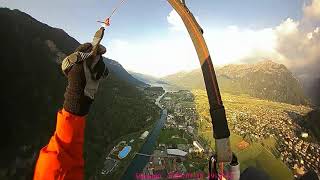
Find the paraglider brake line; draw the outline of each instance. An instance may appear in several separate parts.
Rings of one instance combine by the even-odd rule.
[[[115,13],[118,9],[126,0],[121,0],[120,4],[119,2],[118,4],[113,10],[109,17],[106,18],[105,21],[99,21],[99,20],[96,22],[103,23],[106,27],[109,26],[110,26],[110,20],[111,18]]]

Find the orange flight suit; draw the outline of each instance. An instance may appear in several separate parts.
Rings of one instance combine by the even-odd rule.
[[[40,153],[35,169],[34,176],[34,180],[84,180],[84,171],[83,148],[84,138],[85,120],[85,116],[77,116],[70,113],[63,109],[57,113],[57,121],[56,130],[54,134],[51,138],[49,144],[41,149]]]

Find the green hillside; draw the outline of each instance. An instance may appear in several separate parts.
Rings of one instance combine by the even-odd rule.
[[[99,92],[89,114],[86,130],[85,153],[85,163],[86,177],[91,177],[96,174],[99,167],[97,163],[99,160],[104,159],[105,153],[110,151],[112,147],[110,145],[115,143],[112,142],[120,137],[139,130],[145,127],[151,126],[159,116],[159,110],[152,100],[148,100],[143,92],[139,91],[134,87],[113,76],[112,76],[105,80],[100,88],[104,90]],[[147,121],[150,117],[152,121]]]

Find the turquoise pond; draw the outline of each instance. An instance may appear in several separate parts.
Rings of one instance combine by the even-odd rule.
[[[131,146],[127,146],[125,147],[119,152],[118,157],[121,159],[125,158],[129,153],[131,150],[132,149]]]

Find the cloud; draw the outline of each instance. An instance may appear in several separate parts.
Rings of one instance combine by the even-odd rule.
[[[296,74],[301,77],[308,78],[312,78],[312,76],[319,76],[320,68],[320,37],[319,28],[315,28],[312,32],[305,32],[300,30],[296,33],[283,35],[278,37],[278,44],[277,48],[278,52],[282,54],[286,59],[286,65]]]
[[[284,60],[284,64],[290,68],[300,79],[304,79],[317,78],[313,76],[317,76],[320,77],[320,53],[320,31],[319,27],[312,28],[308,31],[304,24],[293,20],[289,18],[283,22],[275,28],[276,38],[277,36],[277,42],[276,51],[281,54]],[[314,0],[312,3],[313,7],[314,5],[319,0]],[[302,19],[305,20],[309,18],[308,14]]]
[[[289,18],[287,18],[287,19],[280,24],[280,25],[275,28],[278,33],[280,36],[283,35],[293,34],[298,32],[298,30],[299,22],[295,22],[293,19]]]
[[[215,65],[221,65],[252,62],[255,58],[255,61],[264,59],[268,59],[274,57],[280,57],[275,50],[276,44],[276,37],[273,28],[267,28],[259,30],[245,29],[241,29],[236,26],[230,26],[220,30],[214,30],[210,28],[205,28],[206,30],[204,35],[208,45],[208,47],[213,57]]]
[[[320,20],[320,0],[312,0],[310,4],[303,7],[303,10],[305,18],[312,20],[318,20],[316,21]]]
[[[215,31],[213,28],[209,27],[204,28],[206,33],[204,34],[210,51],[214,60],[214,64],[219,65],[243,63],[254,63],[262,60],[269,59],[285,65],[301,80],[308,80],[320,77],[320,27],[315,26],[311,27],[301,22],[305,20],[311,20],[309,16],[305,15],[300,21],[289,18],[283,21],[277,26],[269,28],[259,29],[242,29],[234,25],[225,28],[219,31]],[[310,6],[314,8],[318,0],[314,0]]]
[[[177,12],[173,9],[168,15],[167,17],[167,21],[169,25],[169,29],[175,31],[180,31],[187,32],[187,30],[181,18]],[[195,18],[200,25],[200,22],[199,17],[195,16]]]
[[[109,46],[109,52],[107,55],[109,58],[114,59],[120,62],[126,69],[159,77],[174,73],[178,71],[194,69],[195,68],[200,67],[197,58],[196,54],[191,41],[188,36],[188,34],[183,33],[177,34],[173,33],[165,36],[148,38],[147,36],[145,40],[124,40],[116,39],[112,40]]]
[[[182,20],[178,13],[174,10],[173,10],[168,14],[167,19],[167,20],[170,25],[169,29],[176,31],[182,31],[186,30],[186,29]]]

